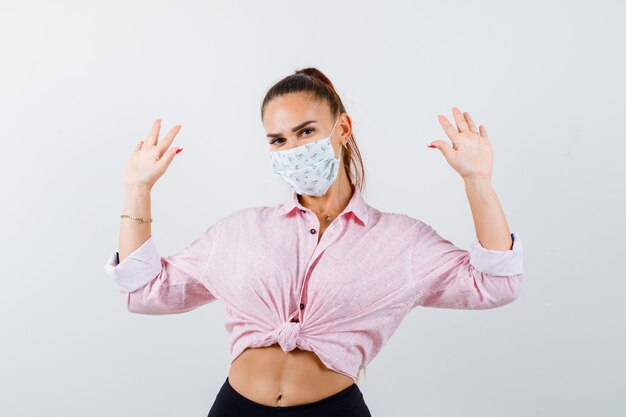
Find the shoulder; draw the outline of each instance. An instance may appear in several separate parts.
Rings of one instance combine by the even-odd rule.
[[[404,213],[397,212],[383,211],[376,209],[375,208],[372,212],[374,216],[378,223],[385,226],[393,226],[407,229],[407,230],[421,227],[424,223],[420,219],[416,218]]]
[[[238,209],[228,214],[217,219],[215,225],[222,229],[244,228],[248,226],[252,226],[256,224],[261,220],[265,219],[273,215],[275,208],[271,206],[256,206],[252,207],[247,207]]]

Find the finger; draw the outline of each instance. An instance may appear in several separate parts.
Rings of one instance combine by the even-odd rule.
[[[159,118],[160,119],[155,119],[149,132],[146,138],[145,143],[152,145],[156,145],[157,144],[158,136],[160,131],[161,123],[161,119]]]
[[[136,152],[140,150],[143,144],[143,140],[139,140],[141,141],[138,141],[133,151],[134,152]]]
[[[470,112],[464,112],[463,114],[468,125],[470,131],[474,132],[475,133],[480,134],[477,128],[476,127],[474,122],[469,113]]]
[[[159,142],[158,147],[158,148],[160,152],[161,153],[165,152],[169,148],[175,137],[180,130],[181,129],[181,125],[175,125],[175,126],[171,128],[167,135]]]
[[[486,127],[484,125],[480,125],[480,135],[486,139],[489,139],[488,136]]]
[[[163,171],[161,172],[164,172],[169,166],[174,158],[178,150],[177,146],[172,148],[168,149],[159,160],[156,165],[160,165]]]
[[[443,128],[447,136],[451,139],[457,134],[459,133],[458,129],[443,115],[438,115],[438,117],[439,121]]]
[[[462,114],[459,108],[455,107],[452,108],[453,115],[457,125],[459,132],[463,132],[469,130],[469,127]]]

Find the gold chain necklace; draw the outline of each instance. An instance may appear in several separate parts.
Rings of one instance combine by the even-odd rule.
[[[310,208],[310,209],[319,214],[323,215],[325,217],[326,221],[331,221],[333,217],[330,215],[326,213],[320,212],[314,209]]]

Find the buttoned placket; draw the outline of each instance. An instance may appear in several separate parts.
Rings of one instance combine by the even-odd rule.
[[[343,220],[343,212],[330,224],[318,242],[318,235],[320,227],[319,219],[313,214],[312,216],[310,210],[300,208],[300,212],[302,213],[305,223],[304,227],[308,228],[314,248],[305,269],[304,277],[299,296],[299,309],[291,315],[290,320],[298,314],[300,324],[302,321],[303,311],[306,306],[308,301],[307,294],[308,283],[314,269],[321,255],[331,244],[335,242],[336,237],[341,229]],[[312,226],[308,220],[313,218],[316,223]]]

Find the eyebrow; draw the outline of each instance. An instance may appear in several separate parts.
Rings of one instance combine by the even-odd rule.
[[[318,121],[312,120],[308,120],[296,126],[291,129],[292,132],[295,132],[310,123],[315,123]],[[265,136],[269,137],[277,137],[281,136],[281,133],[270,133]]]

